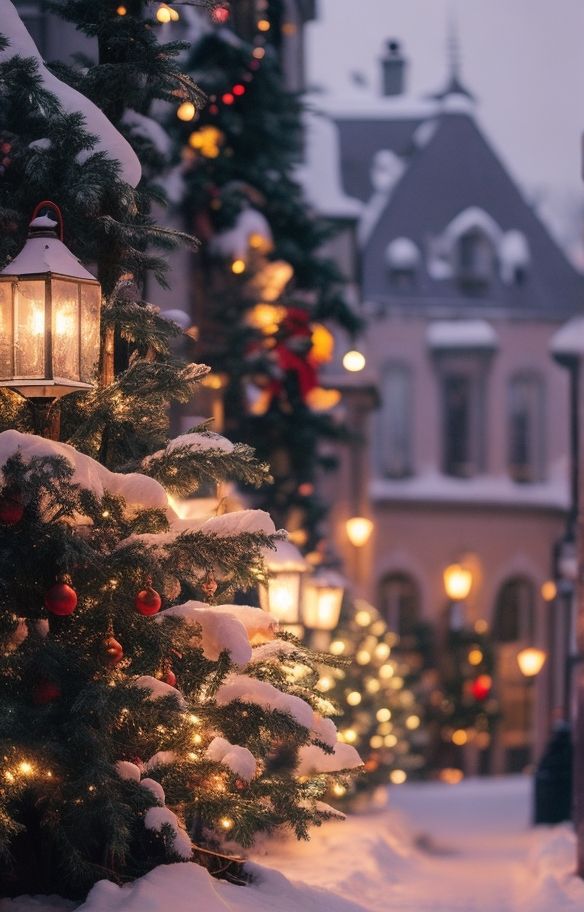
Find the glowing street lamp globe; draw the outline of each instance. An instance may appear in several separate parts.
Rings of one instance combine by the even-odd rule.
[[[30,399],[55,399],[78,390],[91,389],[99,356],[101,287],[98,281],[87,271],[62,242],[62,219],[59,209],[54,204],[44,203],[36,208],[50,208],[56,212],[59,222],[46,215],[33,217],[25,245],[13,261],[0,272],[0,387],[8,387]]]
[[[348,538],[352,545],[357,548],[364,547],[368,542],[373,531],[373,522],[366,517],[356,516],[347,520],[345,526]]]
[[[472,587],[473,579],[471,571],[458,564],[452,564],[445,569],[443,575],[445,590],[448,598],[454,602],[460,602],[465,600],[470,593]]]
[[[547,658],[547,654],[544,650],[534,647],[528,647],[521,650],[517,655],[517,660],[521,673],[527,678],[532,678],[538,675],[544,665]]]

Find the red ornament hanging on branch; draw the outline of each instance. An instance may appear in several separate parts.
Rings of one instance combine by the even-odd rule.
[[[111,666],[117,665],[124,657],[124,651],[122,646],[112,634],[104,641],[104,647],[107,664]]]
[[[146,588],[138,593],[135,598],[135,607],[139,614],[143,616],[151,616],[157,613],[161,609],[162,601],[160,594],[151,586],[151,581],[148,579]]]
[[[482,702],[487,699],[490,695],[492,687],[492,679],[488,674],[483,674],[476,678],[472,683],[470,689],[473,696],[477,701]]]
[[[213,577],[209,577],[201,583],[201,589],[207,598],[210,599],[214,596],[217,590],[218,586],[217,581]]]
[[[32,697],[34,705],[45,705],[58,699],[61,697],[61,688],[54,682],[47,679],[42,679],[34,686],[32,693]]]
[[[52,614],[63,617],[71,615],[76,609],[78,598],[76,592],[69,583],[71,582],[70,577],[63,577],[60,581],[51,586],[45,595],[44,602],[45,608]]]
[[[176,675],[171,667],[167,668],[163,677],[163,682],[170,686],[176,687],[177,679]]]

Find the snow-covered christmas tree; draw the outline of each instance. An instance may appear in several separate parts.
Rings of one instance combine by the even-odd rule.
[[[165,407],[170,399],[187,399],[207,368],[175,361],[169,342],[179,331],[140,296],[145,274],[162,270],[147,246],[178,241],[152,223],[135,153],[101,111],[45,67],[10,2],[4,2],[1,27],[0,118],[12,154],[0,179],[0,215],[4,229],[1,251],[3,315],[27,304],[2,350],[0,462],[0,892],[53,892],[79,898],[99,878],[126,882],[167,861],[193,859],[215,871],[234,863],[256,834],[289,825],[299,837],[335,812],[319,801],[332,777],[361,763],[353,747],[338,741],[325,698],[314,689],[319,658],[282,633],[271,616],[253,605],[234,604],[236,594],[253,591],[264,575],[263,556],[278,537],[272,519],[261,511],[224,512],[223,506],[192,519],[181,518],[176,499],[193,495],[202,483],[232,480],[261,485],[268,473],[244,444],[235,445],[201,426],[169,442]],[[86,351],[83,304],[60,320],[55,296],[37,320],[38,287],[24,277],[42,274],[54,291],[58,264],[77,262],[57,235],[61,209],[66,243],[83,261],[97,263],[103,289],[99,383],[95,357],[94,379],[64,398],[59,440],[31,434],[31,400],[30,383],[36,380],[14,369],[29,344],[56,343],[45,350],[43,388],[49,400],[67,384],[56,372],[55,351],[70,359],[73,350],[61,344],[73,325],[81,352]],[[116,96],[110,82],[130,73],[138,36],[153,50],[145,2],[118,7],[79,1],[62,5],[97,37],[103,60],[90,71],[104,102],[119,101],[108,114],[116,122],[123,99],[136,97],[119,82]],[[164,66],[165,91],[197,92],[191,81],[168,71],[168,54],[152,52],[152,86]],[[50,197],[34,221],[24,255],[14,261],[34,205]],[[77,272],[61,274],[57,281],[84,281],[88,273],[77,263]],[[148,98],[135,111],[146,118]]]

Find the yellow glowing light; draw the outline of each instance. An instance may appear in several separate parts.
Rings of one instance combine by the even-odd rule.
[[[390,664],[385,664],[380,667],[379,671],[379,675],[382,679],[386,680],[393,677],[395,672],[394,667]]]
[[[4,774],[4,779],[10,783],[12,783],[15,781],[15,777],[13,773],[10,771],[6,771]]]
[[[460,783],[464,779],[464,774],[462,770],[455,768],[445,768],[439,772],[439,779],[443,782],[453,785]]]
[[[311,410],[321,413],[329,411],[336,407],[342,399],[342,395],[340,391],[336,389],[330,389],[318,386],[310,390],[306,398],[307,404]]]
[[[366,688],[367,692],[371,694],[375,694],[379,692],[381,685],[379,681],[374,678],[370,678],[366,683]]]
[[[333,359],[335,344],[334,337],[328,328],[321,324],[314,324],[312,327],[312,347],[310,353],[312,360],[319,364],[329,363]]]
[[[557,596],[557,586],[553,580],[548,580],[543,583],[541,588],[541,592],[542,598],[546,601],[550,602],[554,600]]]
[[[467,732],[463,729],[458,729],[453,732],[451,739],[452,743],[458,746],[464,746],[468,741],[468,736]]]
[[[231,266],[231,270],[234,274],[239,275],[243,274],[246,270],[246,264],[244,260],[239,258],[232,262]]]
[[[203,739],[202,740],[202,736],[198,733],[195,733],[192,738],[192,742],[197,745],[201,744]]]
[[[407,718],[405,723],[408,730],[413,731],[419,728],[421,723],[420,718],[416,715],[412,715]]]
[[[331,643],[329,648],[332,655],[342,655],[345,651],[346,647],[346,643],[341,640],[336,640]]]
[[[256,60],[262,60],[265,56],[266,50],[262,47],[258,47],[253,50],[252,55]]]
[[[484,656],[482,651],[478,648],[474,648],[469,651],[468,657],[468,663],[474,666],[480,665],[483,660]]]
[[[220,153],[220,145],[224,139],[224,135],[220,129],[211,125],[207,125],[190,134],[188,141],[190,146],[207,158],[217,158]]]
[[[201,719],[197,716],[193,714],[189,714],[188,719],[188,720],[191,724],[195,725],[199,724],[200,720]]]
[[[356,706],[360,704],[362,700],[362,694],[356,691],[352,691],[354,692],[349,693],[347,697],[347,703],[351,706]]]
[[[357,612],[355,616],[355,621],[359,626],[363,627],[367,627],[371,623],[372,617],[370,612],[366,610],[362,609]]]
[[[274,335],[278,330],[280,324],[286,313],[285,308],[270,304],[264,303],[259,303],[252,308],[248,313],[246,317],[246,322],[252,327],[259,330],[266,335]]]
[[[226,830],[230,830],[232,829],[234,825],[234,821],[230,818],[226,817],[222,817],[224,818],[221,818],[220,823],[221,827]]]
[[[334,686],[334,679],[330,676],[324,676],[319,679],[316,686],[318,690],[325,693],[331,690]]]
[[[350,372],[360,372],[366,367],[366,358],[360,351],[352,350],[346,353],[343,358],[343,367]]]
[[[377,730],[379,734],[386,735],[393,731],[393,723],[386,721],[388,722],[383,722],[379,724]]]
[[[175,22],[179,20],[180,19],[180,15],[178,11],[173,8],[169,8],[170,10],[171,20]]]
[[[127,9],[125,6],[121,5],[117,7],[116,11],[119,16],[125,16],[127,13]]]
[[[389,778],[392,783],[397,785],[405,783],[407,779],[407,775],[405,771],[397,769],[391,772]]]
[[[26,761],[21,761],[18,765],[17,770],[23,775],[27,777],[33,775],[34,771],[34,766],[30,762]]]
[[[367,665],[371,660],[371,654],[366,650],[359,650],[356,655],[356,660],[358,664],[363,665]]]
[[[172,18],[170,9],[167,5],[163,4],[158,9],[156,12],[156,18],[160,23],[165,24],[170,22]]]
[[[262,251],[265,247],[270,245],[269,238],[257,232],[253,232],[255,233],[250,234],[248,240],[249,246],[253,249]]]
[[[370,738],[369,745],[374,749],[378,749],[383,747],[383,739],[380,735],[375,735]]]
[[[353,517],[346,521],[346,530],[349,540],[354,547],[362,547],[366,545],[369,540],[373,530],[373,522],[369,519],[365,517]]]
[[[400,676],[395,676],[391,678],[389,686],[393,689],[397,690],[401,689],[404,685],[404,679]]]
[[[377,711],[376,715],[376,719],[380,722],[385,722],[391,720],[391,712],[389,708],[382,708]]]
[[[343,797],[346,793],[347,790],[346,787],[339,783],[336,783],[333,787],[332,791],[335,796],[339,797]]]
[[[270,30],[270,24],[269,20],[265,19],[260,19],[257,24],[258,30],[262,32],[266,32]]]
[[[483,634],[488,631],[488,622],[484,619],[478,619],[474,625],[474,629],[476,633]]]
[[[468,596],[472,587],[473,580],[471,571],[458,564],[452,564],[445,569],[443,575],[445,590],[448,597],[453,602],[464,601]]]
[[[522,674],[526,677],[534,677],[540,672],[547,658],[547,654],[544,650],[533,647],[529,647],[520,651],[517,656],[517,660]]]
[[[397,743],[397,738],[393,733],[385,735],[383,740],[384,746],[389,747],[394,747]]]
[[[186,122],[193,120],[196,114],[196,108],[194,104],[190,101],[185,101],[181,103],[176,112],[176,115],[179,120]]]
[[[391,652],[390,646],[386,643],[379,643],[376,647],[374,651],[376,658],[382,661],[388,658]]]
[[[350,744],[354,743],[357,739],[357,733],[354,729],[350,728],[341,732],[344,741]]]

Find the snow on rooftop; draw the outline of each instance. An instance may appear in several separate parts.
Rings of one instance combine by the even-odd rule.
[[[377,96],[365,91],[357,91],[353,90],[337,96],[325,94],[319,96],[319,106],[335,119],[365,120],[370,119],[390,120],[394,119],[413,120],[424,120],[435,116],[440,112],[442,105],[437,99],[417,97],[405,94],[393,96]]]
[[[580,357],[584,356],[584,317],[580,316],[576,316],[571,319],[560,328],[553,336],[551,340],[550,349],[553,356],[559,359],[563,357]]]
[[[341,166],[338,128],[328,116],[309,111],[304,115],[306,163],[297,170],[297,176],[304,189],[307,198],[320,214],[332,218],[356,219],[360,216],[363,206],[361,202],[347,195],[342,188]]]
[[[398,237],[391,241],[386,248],[386,262],[390,269],[397,270],[404,270],[413,271],[418,266],[421,256],[418,246],[409,238],[405,237]]]
[[[46,66],[32,38],[21,20],[15,7],[11,0],[3,0],[0,33],[8,39],[9,43],[5,49],[0,51],[0,63],[8,61],[17,55],[27,58],[34,58],[37,62],[40,79],[45,89],[56,96],[65,112],[70,113],[81,113],[84,117],[87,131],[97,137],[93,151],[102,151],[120,163],[120,176],[133,187],[137,186],[141,178],[141,166],[138,158],[130,145],[97,106],[82,94],[56,77]]]
[[[475,349],[491,350],[498,347],[498,336],[494,328],[485,320],[477,319],[475,320],[456,320],[434,321],[429,324],[426,335],[428,345],[432,350]]]

